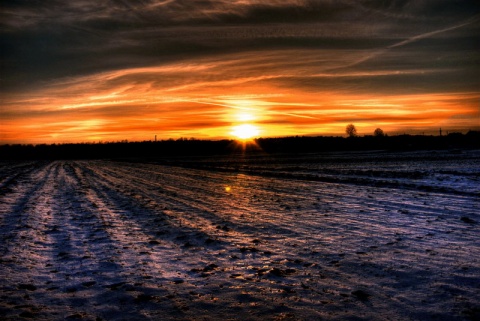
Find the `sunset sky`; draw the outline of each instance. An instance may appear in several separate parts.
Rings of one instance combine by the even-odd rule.
[[[0,86],[0,143],[44,143],[130,141],[191,137],[206,139],[233,138],[243,127],[252,130],[254,136],[275,137],[294,135],[345,135],[345,125],[354,123],[359,135],[372,134],[378,126],[388,134],[437,134],[440,127],[446,132],[480,130],[480,5],[479,1],[429,0],[205,0],[15,1],[3,0],[0,5],[0,39],[1,61]]]

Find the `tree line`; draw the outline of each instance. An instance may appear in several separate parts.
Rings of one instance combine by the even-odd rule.
[[[301,153],[308,152],[375,150],[437,150],[460,149],[480,149],[480,131],[470,131],[466,134],[452,133],[442,136],[408,135],[386,135],[382,130],[376,130],[373,135],[359,137],[354,126],[352,128],[347,126],[347,137],[321,136],[316,137],[306,136],[297,136],[277,138],[259,138],[247,143],[243,143],[233,140],[202,140],[192,139],[170,140],[135,142],[93,143],[38,145],[0,145],[0,159],[6,160],[29,159],[96,159],[147,158],[205,156],[224,155],[236,153]]]

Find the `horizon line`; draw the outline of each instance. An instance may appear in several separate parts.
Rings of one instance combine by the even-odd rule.
[[[471,132],[480,132],[480,130],[473,130],[469,129],[464,133],[461,131],[446,131],[443,135],[443,130],[438,132],[436,134],[416,133],[418,134],[404,133],[391,134],[385,133],[385,136],[377,137],[372,134],[356,135],[352,137],[345,135],[294,135],[278,136],[258,137],[246,139],[226,138],[206,138],[186,137],[170,138],[147,140],[132,140],[126,139],[109,141],[109,140],[86,141],[72,142],[46,143],[45,142],[39,143],[4,143],[0,142],[0,146],[36,146],[45,145],[49,146],[58,145],[89,145],[112,144],[154,143],[169,142],[194,141],[207,142],[215,142],[228,141],[232,142],[236,141],[243,142],[255,141],[265,139],[277,139],[300,138],[342,138],[346,139],[359,138],[357,139],[366,138],[383,138],[404,136],[421,137],[446,137],[453,134],[460,134],[464,136]]]

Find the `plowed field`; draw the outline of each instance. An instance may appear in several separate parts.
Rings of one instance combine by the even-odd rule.
[[[309,160],[295,167],[284,160],[282,164],[256,161],[240,164],[204,162],[202,166],[174,166],[143,162],[83,161],[50,161],[0,164],[0,314],[3,320],[31,319],[42,320],[78,319],[83,320],[473,320],[480,315],[480,228],[479,170],[476,154],[460,163],[448,159],[434,165],[429,161],[410,166],[408,162],[347,165],[314,165]]]

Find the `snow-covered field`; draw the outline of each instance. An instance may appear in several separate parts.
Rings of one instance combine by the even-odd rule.
[[[480,151],[467,151],[453,154],[437,152],[383,153],[334,153],[321,155],[245,156],[149,161],[69,161],[0,163],[0,315],[3,320],[31,319],[42,320],[80,319],[85,320],[479,320],[480,311]]]

